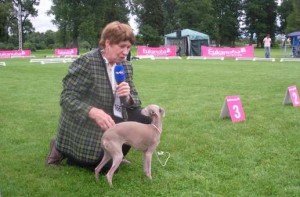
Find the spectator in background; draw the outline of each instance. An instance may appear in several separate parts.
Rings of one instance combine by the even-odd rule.
[[[181,52],[181,47],[179,46],[176,52],[176,55],[179,56],[180,56]]]
[[[265,38],[263,40],[265,52],[265,58],[270,58],[270,53],[271,43],[271,39],[269,34],[267,34]]]

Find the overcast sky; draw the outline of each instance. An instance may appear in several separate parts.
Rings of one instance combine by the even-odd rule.
[[[36,32],[45,32],[48,30],[58,31],[56,26],[52,24],[51,20],[55,18],[54,17],[53,15],[49,16],[47,16],[46,12],[49,10],[52,4],[52,0],[40,0],[40,2],[39,6],[34,7],[38,10],[38,16],[33,18],[30,18],[32,24],[35,29]]]
[[[38,10],[38,16],[34,18],[30,18],[32,24],[35,29],[36,32],[45,32],[48,30],[58,31],[56,26],[52,24],[51,20],[55,18],[54,17],[53,15],[49,16],[47,16],[46,12],[49,10],[52,4],[52,0],[40,0],[40,2],[39,6],[34,7]],[[136,26],[134,22],[132,17],[131,16],[130,24],[132,28],[133,28],[135,33],[137,33]]]

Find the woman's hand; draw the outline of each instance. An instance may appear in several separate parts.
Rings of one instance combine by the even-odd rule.
[[[123,82],[119,84],[116,87],[116,95],[119,97],[125,97],[127,102],[130,98],[130,87],[128,83],[127,82]]]
[[[90,118],[94,120],[99,127],[104,131],[105,131],[114,125],[115,125],[115,123],[114,121],[109,114],[108,114],[101,109],[100,109],[93,107],[91,109],[88,114]]]

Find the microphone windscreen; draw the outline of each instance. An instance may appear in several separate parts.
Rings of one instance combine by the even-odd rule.
[[[118,84],[119,84],[124,81],[125,81],[126,77],[124,68],[122,64],[117,64],[114,69],[115,79],[117,83]]]

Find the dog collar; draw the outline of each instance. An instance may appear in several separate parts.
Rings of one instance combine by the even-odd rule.
[[[150,125],[154,126],[157,131],[161,134],[161,131],[156,125],[152,124]]]

